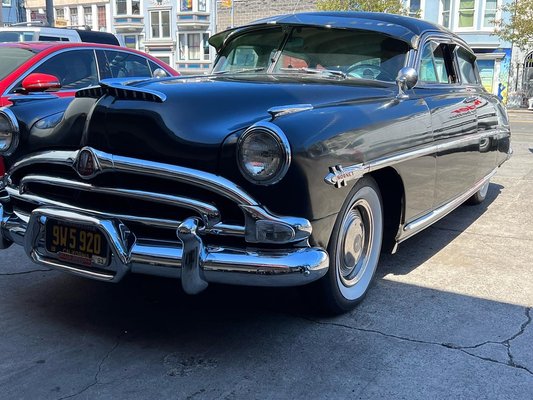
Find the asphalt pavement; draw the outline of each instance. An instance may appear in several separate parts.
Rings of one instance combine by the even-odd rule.
[[[351,313],[335,318],[325,318],[312,311],[298,289],[267,289],[214,286],[196,297],[182,294],[178,281],[135,275],[116,285],[90,281],[33,265],[16,245],[0,254],[0,399],[386,399],[533,399],[533,180],[533,111],[511,112],[514,156],[494,175],[486,202],[479,206],[464,206],[400,246],[398,253],[381,258],[377,279],[365,301]]]

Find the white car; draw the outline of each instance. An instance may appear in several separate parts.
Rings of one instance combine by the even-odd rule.
[[[125,46],[118,37],[111,33],[88,30],[80,29],[58,28],[53,27],[41,26],[24,25],[20,26],[0,27],[0,42],[22,42],[45,41],[58,41],[81,42],[86,42]]]

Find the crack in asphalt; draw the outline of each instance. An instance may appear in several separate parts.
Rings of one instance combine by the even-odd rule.
[[[367,333],[377,334],[389,338],[415,343],[438,346],[453,350],[458,350],[470,356],[481,360],[498,364],[522,370],[533,376],[533,371],[525,366],[517,363],[514,358],[511,352],[511,342],[523,334],[525,330],[532,322],[531,307],[525,307],[526,321],[521,324],[519,331],[509,338],[502,341],[487,341],[471,346],[461,346],[450,343],[442,343],[422,340],[386,333],[373,329],[360,328],[340,323],[321,321],[306,317],[298,316],[300,318],[319,325],[334,326]],[[504,345],[507,349],[508,361],[504,362],[487,357],[481,356],[468,351],[474,349],[479,348],[488,344]]]
[[[104,356],[99,362],[97,371],[93,379],[93,382],[87,385],[79,391],[73,394],[66,396],[61,397],[57,400],[63,400],[73,398],[80,395],[99,383],[98,378],[102,367],[104,363],[117,348],[120,344],[123,336],[126,332],[122,332],[118,337],[114,345]]]
[[[36,269],[34,270],[24,271],[20,272],[6,273],[0,273],[0,276],[9,276],[22,275],[29,274],[37,272],[48,272],[53,270],[51,269]]]

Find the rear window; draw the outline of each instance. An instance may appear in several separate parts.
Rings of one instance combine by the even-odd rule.
[[[5,78],[12,72],[21,65],[32,57],[36,54],[30,50],[21,48],[9,47],[0,47],[0,80]]]

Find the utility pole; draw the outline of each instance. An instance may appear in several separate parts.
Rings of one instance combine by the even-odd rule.
[[[45,6],[46,8],[46,18],[49,25],[53,27],[55,24],[54,25],[53,8],[53,0],[46,0]]]

